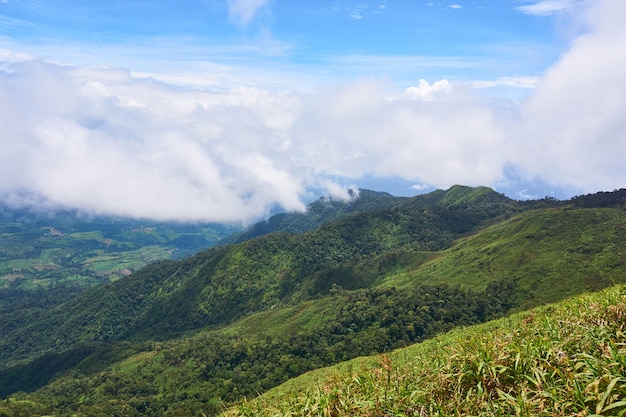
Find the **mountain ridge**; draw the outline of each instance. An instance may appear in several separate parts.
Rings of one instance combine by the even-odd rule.
[[[323,224],[337,219],[345,214],[379,210],[384,205],[397,201],[401,201],[407,197],[397,197],[385,192],[375,191],[364,189],[355,190],[349,190],[349,199],[334,198],[330,196],[323,196],[307,205],[305,212],[281,213],[276,214],[222,240],[220,244],[234,244],[267,234],[276,232],[299,233],[314,230]]]
[[[372,285],[370,281],[352,281],[350,275],[342,277],[340,265],[374,253],[402,247],[431,251],[446,248],[457,237],[469,232],[486,215],[482,207],[478,210],[441,208],[433,211],[435,205],[430,201],[424,206],[432,211],[416,212],[415,205],[396,204],[410,199],[394,200],[386,209],[353,213],[323,224],[316,230],[297,235],[275,233],[257,237],[237,245],[225,245],[213,248],[177,262],[164,261],[151,265],[124,279],[79,295],[72,304],[59,306],[48,318],[27,325],[27,331],[46,334],[55,329],[54,345],[49,345],[42,350],[63,347],[70,348],[80,343],[103,341],[142,334],[146,337],[168,337],[210,325],[222,324],[272,305],[297,302],[329,291],[333,283],[352,289]],[[0,353],[7,351],[14,341],[0,339]],[[421,196],[412,198],[418,202]]]

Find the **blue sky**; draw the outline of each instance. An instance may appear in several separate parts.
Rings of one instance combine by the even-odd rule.
[[[72,0],[0,0],[0,194],[11,199],[35,194],[57,204],[110,214],[185,220],[250,221],[266,215],[273,206],[296,211],[322,192],[342,196],[350,186],[380,189],[400,195],[411,195],[457,184],[490,186],[516,199],[550,196],[565,198],[578,194],[624,187],[626,175],[621,156],[626,152],[626,88],[622,74],[626,73],[626,31],[617,17],[626,15],[626,3],[620,0],[296,1],[266,0],[186,0],[182,1],[118,0],[91,2]]]
[[[194,72],[194,66],[203,63],[222,64],[242,70],[261,65],[276,73],[292,73],[286,80],[295,82],[290,87],[354,79],[358,77],[385,77],[403,87],[425,78],[460,80],[493,79],[500,77],[537,76],[557,58],[566,41],[555,32],[554,19],[521,12],[519,8],[528,2],[512,1],[433,2],[409,0],[365,2],[325,1],[183,1],[175,4],[169,1],[119,1],[103,2],[57,1],[42,2],[6,0],[0,3],[5,43],[33,51],[37,57],[72,64],[115,65],[137,71],[182,69]],[[275,76],[269,75],[267,80],[258,76],[242,82],[269,82]]]

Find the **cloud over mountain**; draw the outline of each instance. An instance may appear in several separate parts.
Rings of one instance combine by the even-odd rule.
[[[42,61],[11,51],[0,52],[0,195],[26,191],[64,205],[113,214],[183,220],[250,221],[268,213],[276,204],[288,210],[302,210],[310,189],[340,193],[341,187],[364,176],[394,176],[430,186],[446,187],[456,183],[497,186],[507,179],[507,168],[513,167],[523,177],[584,192],[624,187],[626,176],[622,158],[626,151],[626,84],[622,81],[626,68],[626,30],[618,17],[626,15],[626,2],[603,0],[586,10],[582,18],[586,29],[543,76],[536,78],[503,78],[495,84],[510,84],[524,79],[524,86],[536,88],[527,99],[521,101],[489,100],[474,89],[491,86],[436,80],[401,90],[383,80],[367,78],[305,92],[271,90],[256,86],[241,87],[174,84],[111,67],[67,66]],[[268,2],[232,2],[230,12],[244,23]]]

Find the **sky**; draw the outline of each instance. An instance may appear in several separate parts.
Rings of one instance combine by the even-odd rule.
[[[324,194],[346,199],[348,188],[366,188],[409,196],[456,185],[488,186],[514,199],[553,197],[563,199],[583,194],[626,187],[626,24],[626,1],[620,0],[334,0],[111,0],[104,2],[77,0],[0,0],[0,197],[16,204],[50,204],[102,214],[182,221],[253,222],[275,211],[305,210],[306,203]]]

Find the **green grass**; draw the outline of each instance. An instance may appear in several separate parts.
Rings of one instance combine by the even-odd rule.
[[[73,233],[69,235],[71,238],[77,239],[88,240],[103,241],[104,239],[102,232],[98,231],[88,231],[86,232],[79,232]]]
[[[334,367],[313,371],[292,380],[251,401],[246,401],[226,412],[222,416],[406,416],[570,416],[621,416],[626,414],[626,288],[620,285],[597,293],[580,296],[555,305],[550,305],[482,325],[452,331],[434,339],[384,355],[357,359]]]
[[[524,213],[469,237],[462,239],[455,245],[413,269],[409,267],[385,278],[384,285],[400,287],[411,286],[417,283],[433,283],[442,282],[467,288],[482,289],[491,281],[505,279],[516,280],[528,305],[550,302],[591,289],[599,289],[624,280],[622,272],[626,267],[626,257],[623,250],[626,239],[626,214],[623,210],[603,209],[568,210],[550,209],[540,212]]]
[[[225,334],[233,336],[239,334],[244,334],[250,337],[277,337],[286,335],[300,331],[306,331],[327,323],[329,317],[334,317],[334,310],[338,306],[330,299],[329,298],[308,301],[295,306],[280,308],[274,308],[266,311],[251,315],[229,326],[224,329]]]

